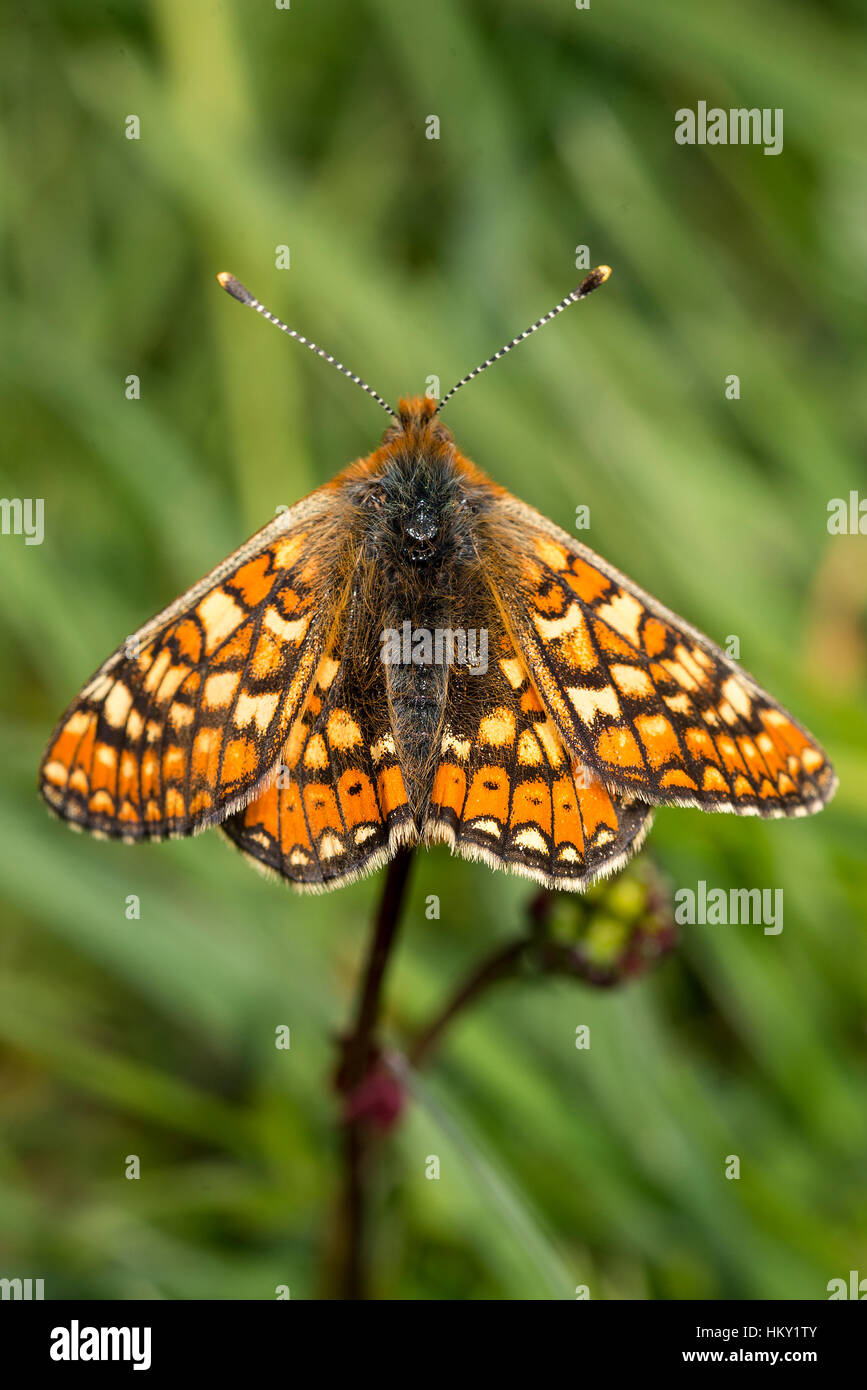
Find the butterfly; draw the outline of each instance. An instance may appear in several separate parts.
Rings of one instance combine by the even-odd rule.
[[[568,298],[456,384],[439,404],[427,397],[401,400],[397,412],[345,366],[276,318],[231,275],[218,276],[223,288],[356,381],[393,417],[379,448],[279,515],[113,653],[76,697],[51,737],[41,767],[41,792],[52,811],[78,829],[130,842],[191,835],[215,825],[257,866],[311,892],[337,887],[388,862],[403,845],[444,843],[461,856],[527,876],[553,889],[578,890],[621,867],[640,847],[660,804],[780,818],[817,812],[836,790],[836,774],[816,741],[717,646],[578,541],[481,473],[457,448],[439,413],[457,390],[552,318],[596,289],[611,272],[599,266]]]

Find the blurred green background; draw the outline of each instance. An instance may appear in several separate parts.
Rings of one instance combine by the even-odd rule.
[[[681,948],[645,981],[611,993],[544,979],[502,986],[454,1029],[381,1157],[373,1257],[376,1295],[404,1299],[566,1299],[583,1283],[595,1298],[824,1298],[828,1279],[867,1269],[865,537],[827,534],[828,499],[864,492],[867,55],[860,2],[613,0],[580,12],[567,0],[258,4],[40,0],[1,16],[2,495],[45,498],[45,543],[0,536],[3,611],[0,1004],[0,1274],[45,1278],[47,1297],[268,1298],[284,1283],[295,1298],[320,1297],[338,1170],[330,1073],[334,1032],[345,1024],[381,876],[314,900],[259,879],[214,832],[190,842],[131,849],[74,836],[47,816],[33,789],[40,751],[62,707],[115,645],[275,513],[379,441],[382,413],[360,391],[221,295],[213,275],[229,268],[272,308],[395,400],[437,374],[444,389],[577,284],[576,245],[616,269],[609,286],[461,393],[447,417],[463,450],[499,481],[572,531],[577,504],[590,505],[589,544],[718,641],[738,635],[743,664],[818,735],[839,769],[840,793],[821,817],[785,824],[661,811],[646,850],[672,884],[784,888],[785,928],[684,927]],[[471,967],[520,927],[532,886],[438,850],[419,857],[388,994],[388,1036],[399,1044]],[[784,108],[785,151],[675,145],[674,111],[703,99],[711,105]],[[126,1155],[141,1156],[141,1180],[124,1179]],[[724,1179],[726,1155],[741,1156],[741,1180]],[[291,1026],[291,1051],[273,1047],[278,1024]],[[141,400],[124,399],[127,375],[141,376]],[[425,919],[426,895],[440,895],[441,920]],[[590,1050],[573,1046],[580,1023],[591,1025]],[[125,919],[128,894],[140,896],[141,920]],[[124,138],[127,115],[140,117],[141,139]],[[431,1153],[441,1157],[440,1181],[423,1176]],[[424,138],[428,115],[440,117],[440,141]],[[740,376],[740,400],[725,399],[728,374]],[[277,246],[290,246],[291,269],[275,268]]]

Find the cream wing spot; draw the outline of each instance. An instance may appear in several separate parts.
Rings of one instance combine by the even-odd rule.
[[[325,692],[329,689],[339,669],[339,662],[326,655],[321,658],[320,660],[315,679],[315,683],[321,691]]]
[[[499,707],[480,721],[478,735],[481,742],[495,747],[509,747],[514,742],[516,731],[515,718],[511,711],[503,707]]]
[[[731,676],[721,685],[721,693],[723,697],[738,714],[744,717],[749,717],[752,707],[752,703],[745,687],[735,676]]]
[[[512,688],[518,690],[524,682],[525,678],[525,674],[522,666],[518,660],[511,658],[504,658],[499,661],[500,669]]]
[[[328,755],[323,737],[317,733],[310,737],[304,753],[303,761],[304,767],[315,769],[323,769],[328,767]]]
[[[387,756],[396,757],[396,747],[394,739],[391,734],[385,734],[371,746],[371,756],[374,763],[376,764],[382,761]]]
[[[648,698],[654,694],[654,687],[652,681],[645,671],[638,667],[626,664],[613,664],[610,668],[611,674],[618,688],[622,694],[636,698]]]
[[[275,608],[269,607],[266,611],[263,621],[263,625],[279,638],[294,645],[298,644],[306,634],[310,620],[309,614],[299,618],[287,621],[282,618]]]
[[[203,695],[205,704],[212,709],[224,709],[231,703],[240,679],[239,673],[230,671],[217,673],[208,677],[205,683]]]
[[[187,727],[192,724],[194,717],[194,711],[191,706],[178,702],[172,704],[169,713],[169,721],[175,729],[179,730]]]
[[[639,624],[645,610],[635,598],[621,589],[613,598],[597,609],[597,616],[627,640],[633,646],[640,649]]]
[[[593,723],[599,715],[606,715],[615,718],[621,717],[621,708],[614,688],[610,684],[598,690],[587,687],[568,687],[566,693],[572,705],[582,722],[589,725]]]
[[[538,613],[534,613],[533,620],[541,638],[545,641],[553,641],[575,631],[583,631],[585,627],[585,621],[581,609],[577,603],[572,602],[562,616],[558,618],[549,619]]]
[[[692,703],[689,697],[686,693],[680,693],[674,696],[667,695],[663,696],[664,702],[669,709],[674,713],[689,716],[692,712]]]
[[[695,660],[693,654],[680,642],[675,648],[674,656],[690,674],[697,684],[707,686],[709,683],[707,673]]]
[[[662,662],[663,667],[675,681],[679,685],[688,691],[694,691],[698,689],[698,684],[685,666],[674,660],[668,659]]]
[[[566,568],[570,557],[564,547],[547,536],[538,536],[535,541],[535,549],[541,561],[555,571],[560,571]]]
[[[521,764],[525,766],[536,766],[543,762],[543,756],[542,749],[536,736],[529,730],[523,730],[519,737],[518,744],[518,757]]]
[[[543,854],[548,854],[548,846],[542,834],[536,829],[532,827],[524,827],[512,837],[514,844],[522,848],[539,852]]]
[[[132,694],[126,685],[118,681],[112,688],[103,705],[103,713],[108,723],[114,728],[121,728],[125,723],[133,701]]]
[[[550,720],[546,720],[535,725],[535,733],[543,748],[548,761],[553,768],[559,768],[564,760],[564,756],[561,742],[559,736]]]
[[[454,735],[453,731],[447,728],[442,739],[441,748],[443,755],[453,754],[461,762],[465,762],[469,759],[471,748],[471,741],[467,739],[460,739]]]
[[[322,836],[318,848],[321,859],[332,859],[338,857],[344,853],[344,846],[342,840],[332,832],[325,832]]]
[[[271,693],[253,696],[243,692],[239,695],[235,710],[234,720],[236,727],[245,727],[253,721],[261,734],[267,732],[277,708],[279,697],[277,693]]]
[[[79,737],[86,732],[93,718],[92,712],[88,710],[77,710],[70,716],[65,725],[65,732],[74,737]]]
[[[272,558],[274,568],[285,569],[291,568],[301,553],[306,533],[301,533],[281,541],[274,546]]]
[[[214,749],[218,746],[219,734],[217,730],[207,727],[201,727],[195,737],[193,747],[193,755],[194,759],[203,761],[208,759]]]
[[[146,672],[142,683],[145,691],[152,694],[159,687],[171,663],[171,653],[165,647],[148,667],[146,656],[142,658],[140,665],[144,664]]]
[[[474,830],[499,838],[501,833],[501,826],[497,821],[491,818],[479,817],[470,822]]]
[[[331,746],[341,751],[348,751],[359,746],[362,742],[362,734],[359,726],[346,710],[336,710],[330,716],[327,723],[327,732],[328,740]]]
[[[168,668],[160,684],[158,695],[160,705],[169,703],[191,670],[188,666],[178,665]]]
[[[235,630],[246,616],[243,609],[227,594],[221,589],[216,589],[201,600],[195,611],[205,632],[205,652],[210,655],[221,642]]]

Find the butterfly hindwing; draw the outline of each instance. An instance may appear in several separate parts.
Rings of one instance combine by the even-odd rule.
[[[541,704],[524,662],[495,619],[489,638],[490,664],[484,673],[452,672],[440,747],[423,837],[428,843],[445,842],[463,856],[516,872],[553,888],[579,890],[598,877],[615,871],[639,848],[651,823],[652,809],[627,795],[613,793],[566,749],[553,722]]]
[[[392,857],[398,847],[418,839],[389,722],[382,667],[375,652],[361,679],[342,632],[321,660],[305,708],[293,724],[275,777],[247,806],[230,817],[221,829],[257,867],[275,872],[301,889],[316,891],[334,887],[368,873]]]
[[[594,554],[525,505],[510,497],[498,501],[495,533],[511,562],[491,568],[498,597],[547,709],[568,746],[606,783],[652,803],[670,803],[765,816],[803,815],[817,810],[832,796],[837,780],[823,751],[797,723],[715,645]]]
[[[42,794],[52,809],[74,826],[111,837],[137,840],[189,834],[220,819],[250,796],[275,762],[316,670],[329,625],[327,547],[322,532],[328,506],[316,493],[273,521],[187,593],[142,628],[105,662],[63,716],[45,752],[40,775]]]

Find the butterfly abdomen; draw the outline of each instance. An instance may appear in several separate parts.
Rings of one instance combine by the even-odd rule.
[[[410,432],[399,434],[388,448],[381,451],[356,492],[356,516],[360,518],[360,546],[368,561],[363,567],[368,579],[364,605],[368,630],[364,642],[377,644],[383,664],[389,715],[404,772],[408,797],[415,813],[420,817],[427,805],[453,665],[466,652],[462,634],[468,624],[478,628],[485,590],[476,555],[473,534],[474,517],[461,474],[449,443]]]

